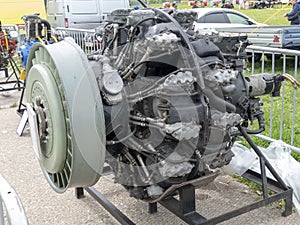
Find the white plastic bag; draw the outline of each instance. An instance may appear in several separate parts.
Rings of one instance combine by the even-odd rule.
[[[300,215],[300,163],[297,161],[290,155],[291,151],[284,142],[280,141],[276,141],[271,143],[267,149],[261,149],[263,153],[273,167],[288,187],[291,187],[293,190],[293,203],[299,215]],[[250,169],[260,173],[260,165],[258,159]],[[274,178],[267,169],[267,176],[272,179]]]
[[[234,156],[231,161],[228,165],[222,167],[222,170],[227,174],[236,174],[240,176],[246,172],[254,163],[258,158],[258,157],[254,151],[249,149],[243,145],[239,143],[235,142],[231,150],[234,154]]]
[[[291,187],[293,190],[293,203],[296,208],[299,215],[300,215],[300,163],[298,162],[290,155],[291,151],[284,142],[280,141],[276,141],[271,143],[267,149],[261,148],[260,149],[269,162],[288,187]],[[260,174],[260,164],[259,159],[255,152],[242,145],[238,143],[235,143],[232,150],[235,155],[229,165],[223,167],[223,170],[225,173],[241,175],[249,169],[254,171]],[[267,176],[272,179],[275,180],[267,168]]]

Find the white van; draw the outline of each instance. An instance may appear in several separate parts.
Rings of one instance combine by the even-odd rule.
[[[102,22],[104,22],[108,13],[115,9],[124,8],[130,8],[129,0],[45,0],[45,6],[47,15],[47,19],[50,23],[53,28],[60,27],[70,28],[91,29],[95,28],[101,25]]]

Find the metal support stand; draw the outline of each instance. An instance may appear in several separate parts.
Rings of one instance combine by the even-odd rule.
[[[19,78],[19,74],[21,73],[16,63],[13,59],[12,56],[8,54],[7,57],[13,73],[9,74],[7,66],[6,68],[0,68],[0,71],[4,71],[6,80],[4,82],[0,82],[0,92],[6,91],[17,90],[21,91],[20,90],[24,89],[24,84]],[[13,86],[5,87],[7,85],[12,85],[13,83]]]
[[[8,72],[8,68],[0,68],[0,71],[4,71],[5,75],[5,76],[7,79],[9,75]]]
[[[195,190],[195,186],[191,184],[182,185],[175,189],[174,188],[173,194],[170,194],[163,198],[158,200],[158,202],[154,202],[148,203],[148,212],[152,214],[157,212],[157,203],[159,203],[188,224],[199,225],[216,224],[230,219],[250,211],[274,202],[283,199],[285,200],[285,210],[281,216],[289,216],[292,212],[292,198],[293,190],[287,186],[249,136],[243,127],[238,127],[241,133],[254,150],[260,159],[261,174],[258,174],[252,171],[247,171],[244,177],[262,185],[263,191],[263,199],[231,211],[225,213],[210,219],[208,219],[196,212]],[[90,187],[84,189],[99,203],[116,219],[122,224],[130,225],[134,224],[130,219],[119,210],[109,201],[94,188]],[[77,188],[76,189],[76,194],[77,198],[84,197],[83,188]],[[268,179],[266,175],[266,167],[268,168],[277,181]],[[211,176],[205,180],[204,176],[201,185],[211,181]],[[268,195],[268,189],[274,190],[278,194]],[[174,198],[175,193],[178,194],[178,199]]]
[[[103,195],[98,192],[95,188],[91,187],[81,188],[80,187],[75,189],[76,195],[77,198],[79,199],[84,197],[84,190],[85,190],[100,204],[104,207],[106,211],[110,213],[120,224],[127,225],[133,225],[135,224],[114,205]]]
[[[191,185],[188,185],[183,187],[178,190],[179,194],[179,200],[172,196],[166,198],[160,201],[159,202],[159,203],[188,224],[204,224],[204,222],[208,220],[207,219],[198,213],[196,212],[195,191],[195,186]]]
[[[18,107],[17,112],[21,117],[26,109],[26,107],[24,103],[23,102],[25,91],[26,82],[25,80],[24,84],[23,88],[24,87],[21,93],[20,100],[19,98],[19,103]]]

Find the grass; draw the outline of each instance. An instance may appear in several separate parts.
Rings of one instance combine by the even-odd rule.
[[[270,25],[289,25],[289,21],[284,16],[284,14],[291,11],[291,6],[287,5],[283,5],[282,8],[261,9],[249,9],[245,10],[241,9],[238,9],[238,4],[237,6],[236,4],[234,9],[250,17],[256,21],[260,23],[262,23]],[[191,9],[191,7],[187,5],[189,4],[187,3],[179,3],[178,6],[179,9]],[[160,8],[162,8],[162,4],[150,4],[151,7]],[[221,4],[218,6],[221,7]]]
[[[284,7],[276,9],[278,8],[272,9],[274,8],[268,9],[251,9],[245,10],[235,9],[238,11],[246,15],[251,18],[260,23],[263,23],[269,25],[289,25],[290,23],[284,15],[286,13],[290,12],[291,10],[291,6],[285,5],[282,6]]]
[[[271,98],[267,96],[263,97],[263,110],[265,114],[266,131],[262,132],[265,136],[271,136],[275,139],[281,139],[287,143],[291,143],[292,121],[294,120],[295,135],[292,144],[295,146],[300,147],[300,124],[298,118],[300,118],[300,107],[298,102],[293,102],[293,96],[296,95],[299,100],[299,94],[294,90],[290,84],[285,83],[282,89],[284,92],[284,106],[282,103],[282,97],[275,98]],[[250,17],[259,23],[263,23],[269,25],[280,26],[289,25],[290,22],[284,16],[286,13],[291,11],[291,6],[287,5],[283,5],[282,8],[260,9],[250,9],[246,10],[238,9],[237,4],[234,9]],[[276,74],[282,73],[283,65],[283,58],[275,61],[274,69],[272,66],[271,61],[265,58],[265,62],[264,73],[272,73],[273,70],[275,75]],[[294,58],[286,58],[286,72],[294,76]],[[259,146],[266,147],[270,144],[257,138],[254,138],[255,141]],[[255,64],[255,68],[254,73],[261,73],[261,62]],[[191,8],[185,3],[179,3],[179,9],[187,9]],[[293,152],[292,154],[295,159],[300,162],[300,154],[298,154]],[[270,131],[270,115],[273,115],[272,120],[272,134]],[[251,65],[249,62],[246,71],[251,71]],[[162,4],[156,4],[152,7],[162,7]],[[284,108],[284,116],[281,115],[281,109]],[[280,135],[280,127],[283,126],[283,131]],[[300,77],[299,74],[296,75],[299,81]],[[273,110],[269,110],[272,104]],[[292,115],[295,110],[295,118]]]
[[[14,108],[18,106],[17,103],[14,103],[9,106],[10,108]]]
[[[41,18],[46,18],[45,10],[43,0],[1,0],[0,3],[0,15],[1,15],[0,19],[2,22],[2,24],[21,24],[25,23],[21,20],[21,16],[29,14],[40,13]]]
[[[267,96],[263,97],[265,117],[267,129],[263,134],[267,136],[271,136],[276,139],[282,138],[283,141],[287,143],[291,143],[291,131],[292,121],[294,120],[295,136],[293,145],[300,147],[300,124],[297,119],[300,118],[300,108],[299,104],[293,102],[294,93],[298,97],[299,95],[288,82],[284,86],[284,107],[282,104],[282,98],[280,97],[271,99],[271,98]],[[291,6],[287,5],[283,5],[282,8],[260,9],[239,10],[236,4],[235,9],[252,18],[257,22],[272,25],[289,25],[289,21],[283,15],[291,10]],[[264,73],[271,73],[278,74],[283,72],[283,58],[276,60],[274,68],[272,68],[271,61],[265,58],[265,62]],[[294,76],[294,58],[286,58],[286,72]],[[255,74],[261,73],[261,63],[255,63]],[[179,9],[186,9],[191,8],[185,3],[179,3]],[[260,139],[255,140],[260,146],[267,147],[268,143],[261,141]],[[272,128],[272,134],[270,134],[270,115],[273,115],[272,120],[273,127]],[[300,161],[300,154],[293,154],[296,159]],[[281,109],[284,108],[285,115],[281,117]],[[250,71],[251,67],[249,62],[247,66],[247,71]],[[279,131],[282,125],[284,133],[280,134]],[[162,7],[162,4],[155,4],[154,7]],[[292,111],[296,111],[294,119],[292,115]],[[273,105],[273,111],[270,110],[270,105]],[[297,73],[298,81],[300,77]]]
[[[45,11],[43,1],[39,0],[30,0],[26,1],[22,0],[5,0],[0,2],[0,9],[1,19],[3,24],[12,23],[23,23],[20,19],[23,14],[31,14],[35,12],[41,12],[41,17],[45,17]],[[282,133],[282,140],[289,143],[291,139],[291,126],[293,118],[290,113],[285,115],[283,119],[282,119],[280,114],[282,105],[281,104],[281,98],[277,98],[272,101],[268,97],[264,97],[264,109],[267,119],[272,112],[273,116],[273,124],[274,124],[272,136],[277,139],[280,138],[279,127],[282,125],[287,132]],[[235,6],[235,10],[239,11],[252,18],[258,22],[270,25],[288,25],[289,21],[283,15],[291,10],[291,6],[285,5],[281,8],[261,9],[256,9],[240,10],[236,4]],[[294,105],[292,98],[294,94],[294,90],[289,85],[285,85],[285,112],[290,112],[295,109],[296,115],[295,120],[300,117],[300,109],[298,104]],[[295,134],[294,143],[296,146],[300,146],[300,124],[295,122]],[[282,60],[277,61],[274,69],[275,73],[282,73]],[[265,65],[265,72],[270,73],[272,72],[272,67],[270,61],[266,60]],[[191,7],[186,3],[179,3],[179,9],[190,9]],[[260,73],[260,63],[255,63],[255,73]],[[293,66],[287,68],[287,73],[294,74]],[[151,4],[150,6],[159,8],[163,5],[161,4]],[[287,59],[287,65],[293,64],[293,59]],[[270,111],[270,104],[274,104],[274,110]],[[268,127],[270,123],[269,119],[265,121]],[[269,129],[263,133],[269,136]],[[259,144],[266,147],[266,144],[260,141]],[[296,155],[295,157],[300,161],[300,156]]]
[[[263,190],[262,186],[243,177],[235,175],[233,175],[234,178],[250,187],[254,193],[258,194],[257,195],[254,199],[254,201],[259,201],[263,199]],[[285,201],[282,199],[278,200],[278,201],[268,204],[269,207],[273,208],[277,208],[283,211],[285,208]],[[269,189],[268,190],[268,195],[271,196],[275,194],[277,193]],[[293,212],[295,212],[295,207],[293,207]]]
[[[283,87],[284,91],[284,105],[282,105],[282,97],[272,99],[268,97],[263,97],[265,117],[270,118],[270,114],[273,114],[272,121],[273,126],[272,133],[272,137],[276,139],[280,138],[279,128],[282,126],[284,131],[281,135],[282,140],[288,143],[292,142],[291,141],[291,129],[292,121],[295,120],[295,134],[294,141],[293,145],[300,147],[300,125],[297,121],[297,118],[300,118],[300,108],[299,104],[293,102],[293,95],[296,94],[298,100],[299,94],[292,88],[290,84],[286,83]],[[264,23],[270,25],[289,25],[289,21],[283,15],[291,10],[291,6],[283,5],[283,7],[278,9],[265,9],[261,10],[257,9],[243,10],[237,10],[243,13],[252,18],[256,21],[260,23]],[[274,69],[272,66],[271,61],[265,58],[265,63],[264,72],[268,73],[272,73],[273,70],[275,74],[282,73],[283,63],[283,58],[275,61]],[[286,57],[286,72],[294,76],[294,58]],[[267,129],[263,134],[270,137],[270,120],[266,120]],[[255,63],[255,73],[261,73],[261,63]],[[256,138],[256,142],[260,145],[266,147],[267,144]],[[300,161],[300,155],[293,153],[294,158]],[[281,116],[281,109],[283,106],[285,114],[283,118]],[[291,115],[294,110],[296,113],[294,119]],[[274,110],[270,111],[270,107],[271,103],[273,105],[273,109]],[[297,74],[297,78],[299,81],[299,74]],[[252,65],[248,64],[248,69]]]
[[[272,135],[275,139],[279,139],[281,135],[283,141],[290,143],[291,141],[291,133],[292,129],[291,127],[293,120],[295,124],[294,127],[295,130],[294,143],[295,146],[300,146],[300,124],[296,122],[300,115],[300,105],[293,101],[294,94],[297,96],[296,101],[299,95],[294,89],[290,83],[285,82],[282,87],[282,92],[284,92],[284,98],[280,97],[275,98],[271,98],[267,96],[263,97],[264,107],[266,118],[270,118],[270,115],[273,115],[272,120],[273,127],[272,131]],[[275,74],[282,73],[283,63],[283,58],[279,59],[281,60],[276,60],[274,68],[272,69],[272,65],[270,60],[265,60],[265,66],[264,72],[271,73],[273,69]],[[294,58],[286,57],[286,72],[294,76]],[[264,133],[265,135],[270,136],[270,119],[266,119],[267,130]],[[257,74],[261,73],[261,63],[255,63],[255,73]],[[284,133],[280,134],[279,131],[282,125]],[[284,116],[281,115],[281,111],[282,107],[284,110]],[[270,110],[270,105],[274,106],[271,112]],[[284,99],[284,106],[282,103],[282,99]],[[299,81],[299,74],[296,75]],[[295,117],[292,116],[295,111]],[[248,65],[249,68],[252,65]]]

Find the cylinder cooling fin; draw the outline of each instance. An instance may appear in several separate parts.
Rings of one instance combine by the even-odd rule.
[[[39,160],[41,168],[48,182],[55,191],[61,193],[71,187],[82,187],[91,186],[97,182],[102,171],[105,157],[105,126],[102,101],[94,73],[90,67],[85,54],[75,43],[72,39],[67,39],[59,43],[47,46],[40,44],[34,45],[29,55],[27,67],[26,93],[27,101],[32,107],[35,112],[37,119],[37,130],[39,141]]]

